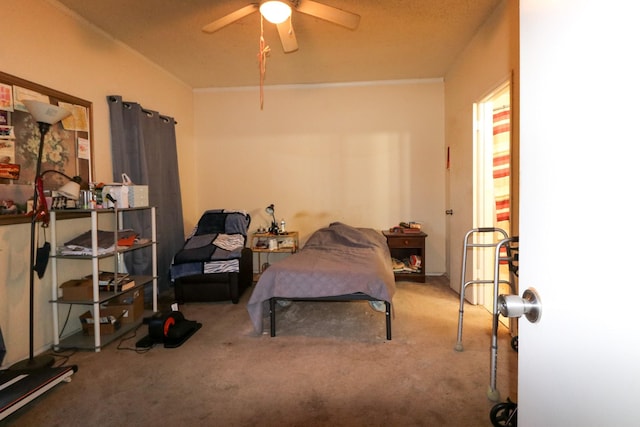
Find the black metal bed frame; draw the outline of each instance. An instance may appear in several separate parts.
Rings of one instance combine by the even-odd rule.
[[[270,333],[271,337],[276,337],[276,318],[275,305],[277,300],[300,301],[325,301],[329,302],[360,301],[380,301],[380,300],[363,293],[353,293],[355,294],[350,294],[334,296],[318,297],[291,298],[285,297],[273,297],[269,299],[270,321]],[[387,301],[383,301],[385,305],[386,335],[386,340],[391,340],[391,304]]]

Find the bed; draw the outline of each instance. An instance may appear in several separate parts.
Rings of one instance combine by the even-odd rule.
[[[384,303],[387,339],[391,340],[391,302],[396,289],[392,268],[391,257],[384,236],[378,231],[368,228],[357,228],[341,223],[334,223],[313,233],[300,251],[272,265],[262,273],[249,300],[247,308],[255,330],[261,334],[263,330],[264,311],[268,301],[270,324],[270,332],[272,337],[276,335],[276,302],[289,300],[340,301],[361,300]]]

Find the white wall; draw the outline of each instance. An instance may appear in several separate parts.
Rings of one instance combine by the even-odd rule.
[[[253,217],[252,229],[267,225],[269,221],[263,207],[275,203],[277,219],[285,218],[288,230],[298,230],[303,241],[315,230],[336,220],[352,225],[386,229],[403,221],[420,221],[427,233],[426,268],[428,273],[444,273],[444,182],[443,81],[425,81],[378,82],[337,85],[266,87],[264,110],[259,109],[259,88],[230,90],[200,90],[195,93],[198,201],[198,209],[225,208],[247,209]]]
[[[195,171],[193,165],[193,108],[192,89],[117,41],[105,35],[83,21],[69,14],[57,2],[41,0],[3,1],[2,10],[4,39],[0,46],[0,69],[4,72],[93,102],[93,151],[95,160],[94,179],[98,181],[112,181],[111,156],[108,109],[106,99],[108,95],[122,95],[124,99],[139,102],[145,107],[176,118],[181,181],[183,188],[190,189]],[[28,241],[29,225],[0,225],[0,323],[7,349],[4,365],[9,364],[28,356],[29,246]],[[49,271],[42,281],[36,280],[35,350],[46,348],[52,342]],[[182,190],[186,216],[194,205],[192,192]],[[80,223],[78,232],[85,231],[89,225]],[[65,271],[72,279],[75,271]]]
[[[518,142],[519,126],[519,97],[518,4],[518,0],[505,0],[496,9],[448,71],[445,77],[445,145],[450,147],[451,166],[446,176],[447,199],[446,206],[454,211],[447,224],[447,248],[449,264],[447,268],[452,289],[460,290],[460,271],[463,239],[466,232],[473,227],[473,104],[488,95],[504,82],[512,79],[512,136],[513,140],[512,155],[512,195],[511,206],[513,218],[511,227],[517,230],[518,200],[518,178],[519,156]]]

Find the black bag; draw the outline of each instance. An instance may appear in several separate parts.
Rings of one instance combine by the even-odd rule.
[[[36,252],[36,257],[35,264],[33,268],[37,273],[37,274],[40,279],[43,277],[47,267],[50,253],[51,249],[51,246],[49,242],[45,242],[42,247],[38,248]]]

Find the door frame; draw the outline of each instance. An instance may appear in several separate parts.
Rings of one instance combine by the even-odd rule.
[[[490,91],[473,104],[473,228],[505,226],[496,222],[496,200],[494,190],[494,159],[495,155],[494,114],[497,108],[505,107],[512,111],[512,78],[510,77],[498,84]],[[492,279],[494,275],[494,252],[489,248],[474,248],[471,252],[472,280]],[[466,297],[473,303],[481,305],[491,312],[493,311],[493,286],[487,285],[473,285],[472,294]],[[480,233],[476,236],[478,242],[488,244],[497,243],[503,235],[488,233]],[[513,143],[512,120],[510,116],[509,121],[509,134],[508,151],[511,158]],[[508,268],[502,267],[500,277],[509,278]],[[510,177],[509,188],[509,198],[513,190]],[[511,226],[505,228],[507,234],[511,237]],[[504,285],[501,290],[508,290],[508,286]],[[511,178],[513,171],[509,165],[510,170],[509,174]]]

